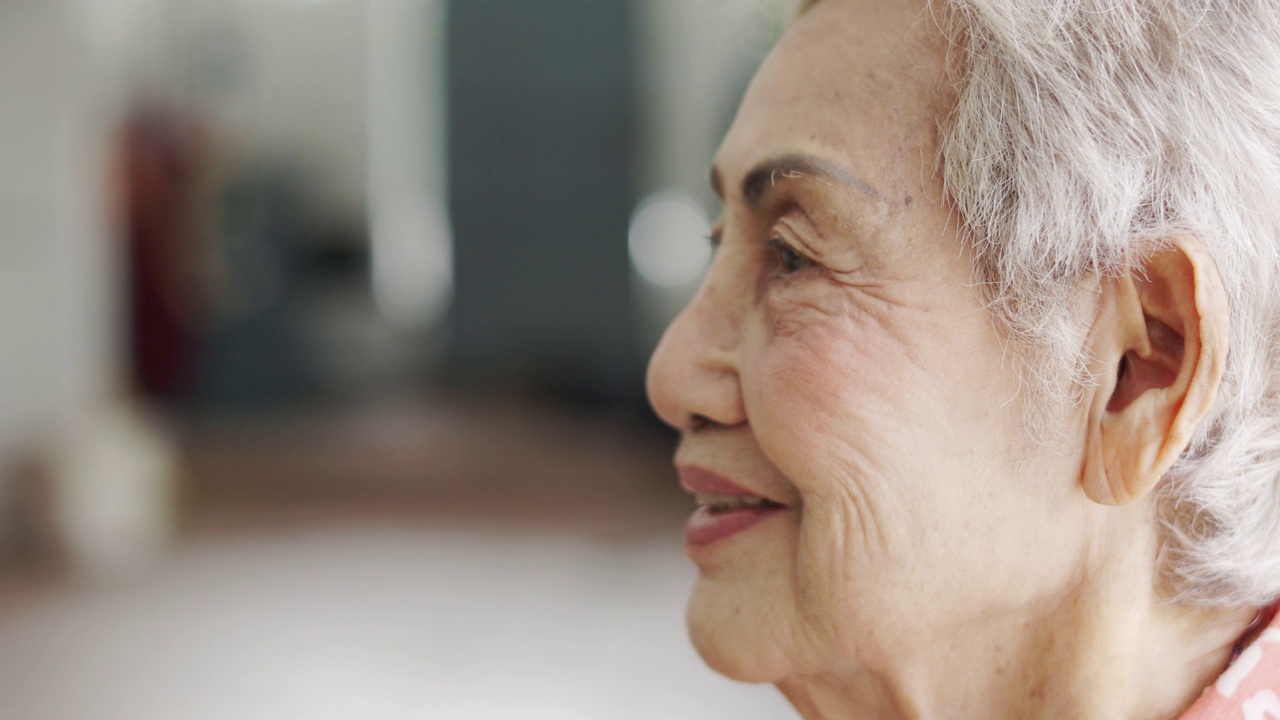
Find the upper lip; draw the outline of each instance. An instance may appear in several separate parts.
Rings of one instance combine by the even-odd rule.
[[[677,469],[681,486],[687,493],[696,494],[749,496],[760,497],[779,505],[786,505],[777,499],[747,488],[711,470],[696,465],[678,465]]]

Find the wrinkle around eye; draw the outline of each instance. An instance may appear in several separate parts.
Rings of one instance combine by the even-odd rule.
[[[865,276],[867,268],[865,263],[849,269],[829,268],[830,272],[834,279],[842,285],[861,288],[882,287],[888,285],[885,281]]]
[[[808,328],[839,319],[858,318],[868,320],[891,335],[896,334],[894,317],[898,311],[920,311],[924,309],[907,302],[892,290],[894,283],[878,280],[850,281],[836,278],[829,271],[825,282],[815,284],[807,283],[786,289],[770,299],[767,305],[767,322],[774,337],[795,337]]]
[[[824,306],[820,303],[810,300],[791,300],[785,302],[784,306],[771,309],[769,316],[769,326],[773,336],[783,338],[795,337],[816,322],[831,315],[831,309]]]
[[[782,338],[802,335],[808,328],[819,327],[831,328],[830,322],[843,322],[850,319],[877,316],[872,320],[878,325],[884,322],[880,316],[887,316],[886,305],[890,309],[896,305],[880,285],[853,286],[837,281],[828,274],[825,280],[809,281],[784,289],[768,300],[766,314],[767,322],[773,336]]]
[[[846,276],[862,271],[867,265],[861,258],[842,258],[846,253],[836,251],[840,244],[820,229],[803,209],[797,206],[795,212],[781,218],[777,222],[773,231],[815,263],[822,266],[836,276]],[[848,254],[857,256],[857,250],[847,249]]]
[[[911,303],[906,300],[912,294],[906,290],[918,281],[893,276],[887,277],[873,275],[867,266],[863,265],[851,270],[829,270],[832,282],[844,288],[852,289],[881,302],[905,310],[917,310],[924,309],[917,303]]]

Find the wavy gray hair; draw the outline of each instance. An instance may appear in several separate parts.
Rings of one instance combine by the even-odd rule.
[[[978,278],[1029,371],[1029,397],[1048,402],[1067,395],[1062,379],[1085,383],[1086,352],[1071,301],[1090,276],[1124,273],[1163,239],[1184,233],[1199,236],[1215,260],[1228,295],[1231,317],[1230,354],[1218,398],[1188,448],[1159,486],[1159,509],[1166,532],[1161,566],[1176,601],[1217,606],[1264,605],[1280,597],[1280,256],[1280,3],[1270,0],[933,0],[929,8],[949,42],[944,109],[939,116],[939,167],[948,197],[976,250]],[[803,0],[803,11],[820,0]]]

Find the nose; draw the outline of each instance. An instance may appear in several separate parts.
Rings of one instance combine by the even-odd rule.
[[[689,432],[707,425],[734,426],[746,421],[741,389],[740,360],[744,319],[743,305],[731,290],[733,284],[726,281],[722,254],[716,259],[696,296],[668,327],[650,361],[647,376],[647,390],[650,402],[656,413],[665,423],[682,432]]]

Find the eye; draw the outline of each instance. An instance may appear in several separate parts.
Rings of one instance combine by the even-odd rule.
[[[796,251],[779,238],[775,237],[766,243],[766,248],[771,252],[782,275],[789,275],[805,269],[812,265],[813,261]]]

